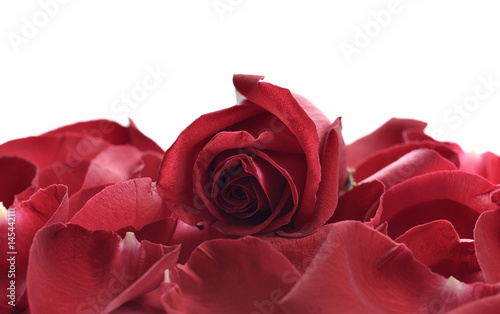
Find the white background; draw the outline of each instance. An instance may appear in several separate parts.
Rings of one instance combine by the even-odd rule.
[[[348,143],[372,131],[391,117],[415,118],[429,122],[428,133],[457,142],[467,149],[490,150],[500,154],[500,86],[485,88],[481,80],[500,82],[500,5],[491,0],[469,1],[394,0],[372,1],[268,1],[260,0],[134,1],[71,1],[41,0],[37,1],[1,1],[0,6],[0,143],[16,138],[37,134],[77,121],[106,118],[126,124],[129,115],[144,133],[167,149],[183,129],[201,114],[230,106],[235,103],[232,75],[238,73],[265,75],[267,81],[303,95],[324,111],[332,121],[338,116],[343,116],[344,136]],[[151,68],[169,73],[156,84],[149,79],[150,89],[134,107],[119,102],[122,96],[140,92]],[[342,45],[353,48],[348,59],[341,49]]]

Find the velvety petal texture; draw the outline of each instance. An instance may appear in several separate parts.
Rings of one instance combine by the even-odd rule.
[[[500,210],[493,211],[487,211],[481,214],[477,222],[474,235],[477,257],[486,282],[491,283],[500,283]]]
[[[54,222],[58,222],[63,219],[68,209],[68,204],[67,187],[60,185],[53,185],[45,189],[40,189],[27,200],[19,203],[11,209],[9,215],[5,208],[0,208],[0,230],[1,242],[4,248],[0,253],[0,268],[5,275],[0,277],[0,283],[5,292],[10,285],[10,279],[15,280],[16,304],[15,310],[21,311],[27,308],[26,289],[26,276],[29,254],[33,239],[37,231],[45,225]],[[14,255],[14,273],[15,277],[8,277],[7,274],[12,262],[8,260]],[[2,294],[0,298],[2,306],[6,305],[8,301],[6,294]],[[14,242],[14,249],[7,250],[7,242]],[[15,252],[15,255],[6,253],[11,251]]]
[[[348,313],[414,313],[419,312],[442,313],[481,298],[496,295],[500,292],[500,287],[479,283],[469,285],[452,277],[446,278],[431,272],[426,266],[415,260],[411,252],[405,245],[394,243],[391,239],[359,222],[345,221],[328,226],[330,231],[321,248],[307,270],[290,292],[278,302],[287,313],[327,313],[331,312]],[[314,302],[305,302],[305,300],[314,300]]]
[[[40,230],[34,240],[30,255],[28,274],[28,298],[30,306],[30,310],[36,313],[55,313],[106,312],[112,302],[115,308],[141,293],[149,285],[148,281],[143,282],[141,287],[133,288],[141,291],[129,292],[133,284],[140,282],[142,275],[149,276],[148,271],[157,263],[162,263],[162,268],[173,267],[178,252],[176,248],[153,244],[147,241],[137,242],[133,234],[129,233],[124,239],[112,232],[104,231],[91,231],[77,225],[54,224]],[[157,273],[156,278],[157,283],[161,282],[162,274]],[[168,263],[163,264],[162,259],[166,259]],[[120,299],[120,305],[114,300]],[[125,298],[122,294],[129,296]]]
[[[477,175],[455,170],[456,171],[438,171],[411,178],[387,190],[381,199],[380,204],[372,220],[373,226],[378,226],[384,222],[388,222],[388,232],[391,237],[396,238],[412,227],[432,221],[441,219],[450,221],[461,238],[472,239],[476,221],[482,212],[499,208],[499,188],[487,180]]]
[[[158,181],[158,189],[170,209],[181,219],[191,225],[205,223],[228,235],[241,236],[252,234],[265,234],[277,231],[290,236],[304,235],[315,231],[331,217],[338,200],[338,192],[346,178],[344,145],[341,134],[340,120],[331,124],[321,111],[304,98],[280,87],[261,81],[262,77],[249,75],[235,75],[233,81],[238,92],[247,98],[233,107],[201,116],[185,129],[164,156]]]
[[[170,270],[164,286],[164,293],[162,301],[166,313],[282,313],[277,307],[277,303],[293,286],[300,276],[297,270],[285,257],[263,241],[252,237],[247,237],[237,240],[217,240],[207,241],[194,251],[187,264]]]

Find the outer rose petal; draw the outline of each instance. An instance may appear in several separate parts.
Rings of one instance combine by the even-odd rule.
[[[217,240],[207,241],[194,251],[186,266],[178,266],[170,271],[170,281],[165,284],[165,293],[162,298],[164,309],[169,313],[259,313],[263,311],[270,313],[281,313],[276,304],[290,289],[300,276],[296,269],[285,257],[263,241],[252,237],[247,237],[236,240]]]
[[[279,303],[289,313],[328,313],[332,311],[342,313],[409,313],[431,311],[437,310],[443,312],[474,300],[499,293],[500,287],[483,284],[467,285],[451,277],[447,279],[430,271],[426,266],[416,261],[409,250],[403,245],[394,243],[391,239],[359,222],[347,221],[326,226],[330,231],[323,245],[307,270],[291,291]]]
[[[164,153],[164,151],[152,140],[139,131],[137,127],[133,121],[129,119],[129,127],[124,127],[117,123],[109,120],[96,120],[84,122],[79,122],[74,124],[61,127],[43,134],[44,135],[53,135],[55,134],[62,135],[70,133],[74,133],[83,134],[86,138],[102,139],[114,145],[130,144],[136,147],[142,151],[154,151],[160,153]]]
[[[382,150],[395,145],[405,143],[406,141],[405,133],[410,130],[415,129],[423,130],[426,127],[427,123],[421,121],[409,119],[402,119],[392,118],[372,133],[363,137],[348,145],[347,146],[347,155],[348,167],[353,168],[357,168],[360,163],[368,156],[380,150]]]
[[[361,183],[376,180],[378,180],[384,184],[387,189],[410,178],[427,173],[443,170],[456,170],[457,168],[453,163],[439,154],[435,151],[427,149],[418,149],[410,152],[384,168],[362,181]]]
[[[0,202],[2,202],[6,208],[10,207],[13,203],[15,196],[20,193],[30,188],[35,189],[34,185],[37,185],[36,179],[37,170],[36,166],[30,162],[16,157],[0,156],[0,172],[2,175],[0,182]]]
[[[337,222],[344,220],[355,220],[363,222],[368,221],[374,214],[379,204],[379,201],[385,190],[384,184],[379,181],[375,180],[373,181],[367,182],[356,186],[340,197],[338,205],[332,217],[328,221],[327,223]]]
[[[125,302],[150,288],[147,280],[141,283],[140,278],[156,263],[164,258],[168,259],[166,267],[173,266],[170,260],[169,254],[177,254],[178,250],[145,241],[138,243],[133,235],[122,239],[113,232],[101,231],[89,231],[77,225],[56,224],[44,228],[37,233],[30,254],[28,273],[28,298],[31,311],[37,313],[76,313],[84,311],[93,311],[102,312],[107,306],[116,307],[121,304],[112,301],[121,295],[126,294],[125,289],[135,290],[128,293],[129,298],[120,297],[121,302]],[[137,288],[131,288],[137,282]],[[158,277],[153,280],[158,282]],[[108,305],[113,302],[113,306]]]
[[[129,226],[139,229],[146,225],[160,220],[169,217],[170,213],[164,204],[156,189],[155,185],[150,178],[141,178],[132,180],[125,182],[121,182],[106,188],[89,200],[81,210],[72,218],[70,222],[79,225],[90,230],[99,230],[116,231]]]
[[[476,220],[482,212],[499,208],[499,188],[482,177],[460,171],[440,171],[426,174],[412,178],[387,190],[382,198],[378,209],[372,221],[373,226],[378,226],[382,223],[388,222],[388,232],[391,237],[396,238],[412,227],[435,220],[444,219],[450,221],[454,226],[461,238],[473,239],[473,231]]]
[[[491,283],[500,283],[500,210],[493,211],[489,211],[482,213],[477,222],[474,232],[474,237],[476,245],[476,254],[486,282]]]
[[[453,226],[450,222],[443,220],[438,220],[425,224],[416,226],[406,232],[395,240],[395,242],[404,243],[412,252],[416,259],[429,267],[433,272],[438,273],[446,277],[452,276],[464,282],[473,282],[480,278],[477,273],[481,271],[474,251],[474,242],[466,241],[461,241]]]
[[[60,219],[64,219],[64,212],[67,212],[68,206],[67,187],[60,185],[54,185],[45,189],[41,189],[31,196],[29,200],[21,202],[15,206],[14,216],[15,220],[14,228],[15,238],[15,262],[16,270],[15,274],[16,288],[16,310],[22,311],[27,305],[26,294],[26,275],[28,260],[28,255],[34,236],[38,230],[51,221],[56,222]],[[0,269],[5,275],[0,278],[1,287],[6,291],[10,280],[7,275],[10,264],[7,253],[7,240],[10,226],[7,215],[0,208],[0,235],[5,249],[0,252]],[[6,305],[8,301],[5,293],[0,297],[1,305]]]

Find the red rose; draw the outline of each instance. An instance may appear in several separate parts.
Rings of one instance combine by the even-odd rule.
[[[223,233],[231,235],[263,234],[278,230],[299,235],[314,232],[330,217],[337,203],[337,193],[346,176],[343,164],[343,143],[339,119],[332,124],[320,111],[304,98],[285,89],[265,82],[259,82],[261,76],[235,75],[234,82],[236,89],[246,98],[233,107],[201,116],[183,131],[173,145],[166,153],[161,166],[157,189],[176,216],[193,225],[204,221]]]

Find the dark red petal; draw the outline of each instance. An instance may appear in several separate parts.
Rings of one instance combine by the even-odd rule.
[[[319,156],[320,144],[324,139],[331,124],[321,111],[302,97],[293,94],[287,89],[276,86],[266,82],[260,82],[263,76],[247,75],[234,75],[233,80],[235,88],[250,101],[260,106],[273,114],[284,123],[287,128],[293,133],[302,147],[306,158],[307,175],[305,183],[305,190],[301,198],[301,202],[294,218],[294,220],[299,222],[306,221],[315,214],[316,210],[315,206],[317,193],[321,179],[321,170]]]
[[[275,250],[268,244],[257,238],[247,237],[236,240],[214,240],[203,243],[192,254],[187,264],[178,266],[170,271],[170,283],[167,282],[165,293],[162,298],[164,309],[169,313],[210,313],[250,313],[264,309],[270,312],[281,313],[276,304],[291,288],[300,276],[294,266],[281,254]]]
[[[485,211],[500,208],[492,199],[498,189],[494,184],[479,176],[459,171],[439,171],[415,177],[394,186],[385,192],[373,221],[374,227],[387,220],[389,236],[395,238],[414,226],[435,220],[444,219],[450,221],[454,226],[461,238],[472,239],[475,222],[481,213]]]
[[[417,120],[392,118],[372,133],[361,138],[346,146],[347,152],[347,165],[351,168],[357,168],[362,161],[367,157],[376,152],[398,144],[406,143],[405,132],[412,129],[419,129],[423,130],[427,124]]]
[[[37,174],[37,167],[32,163],[21,158],[4,156],[0,156],[0,172],[2,176],[0,183],[0,202],[2,202],[6,208],[10,207],[13,203],[16,195],[28,189],[33,190],[38,183],[35,179]]]
[[[170,213],[163,203],[161,198],[158,194],[155,185],[150,178],[141,178],[132,180],[125,182],[121,182],[106,188],[89,200],[81,210],[72,217],[71,223],[80,225],[90,230],[99,230],[116,231],[129,226],[139,229],[146,225],[168,217]]]
[[[450,222],[443,220],[438,220],[425,224],[416,226],[406,232],[395,240],[394,242],[403,243],[409,248],[416,259],[429,267],[433,272],[438,273],[445,277],[452,276],[464,282],[469,282],[468,278],[475,278],[477,272],[481,270],[477,261],[474,249],[474,242],[470,241],[461,241],[453,226]]]
[[[500,283],[500,210],[493,211],[487,211],[481,214],[477,222],[474,234],[477,258],[485,279],[486,283]]]
[[[194,186],[193,177],[193,169],[198,155],[201,150],[212,137],[218,132],[240,121],[251,118],[256,115],[264,111],[256,105],[242,105],[232,107],[215,112],[203,115],[192,123],[182,132],[174,143],[167,151],[164,156],[160,169],[158,180],[158,191],[172,211],[185,222],[194,225],[201,221],[200,213],[206,206],[193,190]]]
[[[340,117],[329,128],[322,150],[321,163],[321,180],[317,196],[316,210],[313,215],[304,221],[298,221],[296,227],[297,231],[290,234],[287,236],[302,236],[314,232],[324,225],[326,221],[332,217],[338,202],[340,189],[343,185],[347,176],[345,154],[345,145],[341,133],[342,127]]]
[[[150,285],[158,282],[158,271],[151,275],[146,273],[159,261],[165,258],[161,266],[172,266],[171,257],[164,256],[178,253],[175,247],[170,248],[144,241],[140,243],[136,241],[134,235],[128,235],[124,240],[113,232],[101,231],[89,231],[78,225],[70,225],[56,224],[44,228],[36,234],[30,254],[28,273],[28,298],[31,311],[37,313],[75,313],[83,311],[90,311],[101,312],[116,298],[122,294],[127,296],[111,305],[115,307],[135,296],[151,288]]]
[[[380,182],[375,180],[358,185],[353,188],[340,197],[338,205],[332,217],[326,222],[328,223],[336,222],[344,220],[356,220],[362,222],[364,222],[373,217],[378,206],[379,201],[385,190],[384,185]]]
[[[295,286],[280,302],[289,313],[327,313],[333,310],[340,313],[413,313],[419,311],[434,311],[438,305],[438,310],[444,312],[471,301],[499,293],[500,288],[484,284],[467,285],[451,277],[447,279],[430,271],[426,266],[416,261],[406,246],[394,243],[391,239],[359,222],[347,221],[326,226],[331,230],[326,239],[309,267]]]
[[[456,166],[451,162],[433,150],[425,149],[418,149],[408,153],[397,160],[359,183],[377,180],[383,183],[387,189],[412,177],[441,170],[457,170]]]

